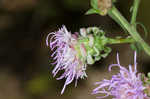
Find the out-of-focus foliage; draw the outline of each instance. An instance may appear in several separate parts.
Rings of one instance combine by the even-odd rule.
[[[48,75],[44,75],[40,74],[41,75],[37,75],[37,76],[32,78],[32,79],[27,82],[26,87],[27,85],[26,89],[29,93],[34,94],[42,94],[47,91],[48,91],[49,88],[54,88],[50,85],[53,84],[51,82],[53,81],[49,80],[48,79]]]

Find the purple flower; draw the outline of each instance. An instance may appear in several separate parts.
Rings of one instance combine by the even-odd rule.
[[[108,96],[113,96],[114,98],[112,99],[150,99],[144,92],[145,88],[143,85],[143,82],[141,80],[141,74],[139,73],[137,73],[137,67],[136,58],[136,54],[135,52],[134,61],[134,67],[131,66],[133,65],[129,65],[129,70],[124,67],[120,65],[118,53],[117,56],[117,64],[113,64],[109,66],[109,71],[111,71],[111,68],[115,66],[119,67],[120,68],[120,72],[117,74],[112,76],[111,80],[108,80],[104,79],[104,80],[100,82],[97,82],[94,84],[99,85],[98,87],[94,89],[92,94],[96,94],[98,93],[105,94],[105,96],[97,97],[100,98],[104,98]]]
[[[63,88],[61,92],[61,94],[63,94],[66,87],[69,84],[75,79],[76,79],[76,81],[75,85],[77,85],[77,81],[80,77],[81,78],[87,77],[85,70],[86,70],[86,63],[84,62],[86,54],[87,54],[86,51],[84,44],[79,44],[78,42],[78,38],[79,34],[78,33],[72,34],[69,32],[68,31],[64,25],[63,27],[56,32],[49,33],[47,37],[46,42],[47,46],[50,46],[51,50],[53,50],[54,51],[52,55],[50,56],[54,57],[55,61],[54,64],[56,64],[56,65],[52,72],[53,76],[55,77],[58,72],[62,70],[65,72],[58,78],[56,79],[59,80],[65,78],[66,78],[66,80]],[[49,40],[48,42],[50,35],[51,37],[50,42],[49,44]]]

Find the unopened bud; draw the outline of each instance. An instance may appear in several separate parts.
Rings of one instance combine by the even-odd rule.
[[[101,12],[100,14],[102,15],[106,15],[108,11],[112,6],[112,0],[98,0],[98,7]]]

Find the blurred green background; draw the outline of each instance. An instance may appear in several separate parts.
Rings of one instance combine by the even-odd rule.
[[[52,76],[51,72],[53,68],[50,64],[52,60],[50,57],[51,52],[49,48],[45,44],[45,38],[49,32],[55,31],[63,25],[66,25],[69,31],[75,32],[80,30],[78,29],[82,27],[96,26],[100,27],[106,31],[108,36],[113,37],[118,35],[122,36],[126,36],[118,25],[111,19],[107,16],[103,17],[98,15],[91,15],[85,16],[84,14],[90,7],[89,0],[0,0],[0,99],[97,99],[91,93],[96,86],[93,85],[94,82],[102,80],[104,78],[108,78],[112,76],[110,75],[114,73],[118,70],[114,68],[114,72],[107,73],[108,65],[116,62],[116,52],[119,52],[120,54],[121,63],[126,66],[131,63],[133,63],[133,52],[128,44],[119,45],[110,45],[113,49],[112,53],[105,59],[103,59],[91,66],[89,66],[87,71],[88,77],[87,79],[78,81],[78,86],[75,88],[73,83],[68,86],[67,87],[64,94],[60,96],[61,89],[63,86],[65,80],[57,81]],[[149,11],[150,1],[148,0],[142,0],[139,10],[138,16],[137,18],[138,22],[142,22],[146,27],[149,31],[150,25],[150,15]],[[150,69],[149,70],[150,60],[149,62],[150,57],[143,52],[138,55],[138,69],[139,71],[147,73]],[[118,0],[116,5],[120,10],[123,15],[128,19],[131,17],[129,11],[131,5],[133,0]],[[143,28],[139,27],[140,34],[144,37]],[[150,45],[150,34],[148,34],[147,41]]]

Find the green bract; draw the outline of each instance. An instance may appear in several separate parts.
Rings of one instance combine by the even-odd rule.
[[[95,61],[98,61],[102,58],[106,58],[111,51],[111,48],[106,45],[111,44],[115,44],[128,43],[132,43],[136,42],[132,39],[133,38],[129,36],[124,39],[120,37],[119,38],[117,37],[113,39],[114,38],[110,38],[105,36],[105,32],[97,27],[91,27],[87,28],[81,28],[80,30],[80,34],[77,41],[77,44],[75,44],[75,48],[78,53],[77,55],[80,60],[84,61],[84,63],[90,64],[94,64]]]
[[[91,27],[87,28],[88,29],[84,28],[80,29],[80,32],[81,36],[79,38],[78,43],[79,43],[78,45],[84,44],[84,46],[86,50],[86,59],[85,59],[87,62],[87,64],[92,64],[96,61],[101,60],[99,59],[104,58],[111,52],[111,48],[107,47],[106,45],[108,42],[109,41],[107,37],[105,37],[105,32],[96,27]]]

